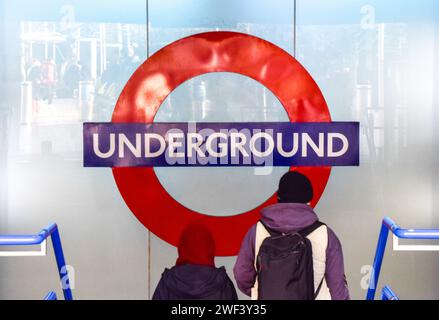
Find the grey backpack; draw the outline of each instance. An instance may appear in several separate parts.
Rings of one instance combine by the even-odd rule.
[[[310,240],[305,237],[324,224],[319,221],[317,221],[301,231],[284,234],[279,233],[269,228],[262,223],[270,235],[269,237],[265,238],[260,247],[256,261],[256,265],[258,281],[258,299],[263,300],[313,300],[317,297],[323,282],[323,278],[316,291],[314,291],[314,276],[312,250],[312,246]]]

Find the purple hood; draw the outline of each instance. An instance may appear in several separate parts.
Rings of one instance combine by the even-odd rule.
[[[278,204],[271,205],[261,210],[261,219],[264,224],[275,231],[283,233],[298,231],[309,226],[319,219],[313,210],[309,205],[300,203],[276,203]]]

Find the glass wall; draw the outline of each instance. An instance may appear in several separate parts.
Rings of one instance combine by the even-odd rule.
[[[307,69],[317,82],[325,97],[334,120],[347,121],[360,121],[361,131],[361,145],[360,166],[356,168],[333,168],[328,186],[316,209],[321,219],[327,221],[340,236],[343,245],[349,284],[353,298],[361,298],[365,295],[366,279],[370,272],[381,219],[387,215],[403,226],[415,228],[431,228],[438,225],[437,202],[438,188],[437,175],[439,140],[437,128],[438,116],[438,50],[439,36],[438,21],[439,4],[434,1],[313,1],[298,0],[297,5],[297,58]],[[439,256],[434,252],[393,252],[389,244],[383,267],[379,288],[388,283],[401,297],[430,299],[439,297],[438,282],[432,271],[439,266]],[[414,276],[414,270],[423,270]]]
[[[186,0],[177,2],[169,0],[163,1],[150,0],[149,5],[149,43],[152,53],[173,41],[192,34],[215,30],[224,30],[241,32],[258,36],[274,43],[292,54],[294,46],[294,2],[278,0],[270,3],[260,0],[232,1],[234,0],[220,1]],[[160,108],[155,121],[185,122],[190,121],[220,122],[247,121],[287,121],[288,117],[280,103],[269,90],[252,79],[239,75],[228,73],[214,73],[200,76],[186,82],[171,94]],[[275,192],[279,178],[288,169],[280,167],[264,175],[254,175],[254,168],[154,168],[161,183],[172,196],[186,207],[205,214],[218,215],[231,215],[245,212],[259,205]],[[164,267],[174,264],[177,256],[176,249],[152,235],[151,240],[151,291],[155,288]],[[217,258],[216,264],[225,266],[231,278],[235,257]]]
[[[51,0],[10,2],[0,0],[0,180],[0,233],[34,233],[53,220],[59,224],[67,261],[75,272],[74,296],[79,299],[150,298],[164,268],[175,264],[176,249],[148,232],[130,212],[120,195],[109,168],[82,168],[82,121],[109,121],[117,98],[129,76],[147,57],[173,41],[195,33],[218,30],[236,31],[255,35],[276,44],[297,58],[317,81],[327,101],[333,121],[361,121],[361,167],[334,168],[328,184],[316,210],[320,217],[334,229],[343,244],[347,277],[352,297],[363,300],[382,216],[389,215],[403,226],[425,228],[439,225],[437,195],[439,191],[436,155],[439,151],[438,100],[439,5],[433,0],[380,1],[322,0],[223,0],[125,0],[71,1]],[[169,96],[160,108],[155,121],[283,121],[288,118],[278,100],[262,85],[244,76],[228,73],[216,73],[199,76],[184,83]],[[213,215],[234,215],[257,206],[275,191],[278,179],[287,168],[277,168],[266,175],[255,175],[252,168],[155,168],[161,183],[176,200],[195,211]],[[439,258],[434,252],[389,252],[385,258],[380,285],[387,283],[403,298],[439,298],[435,274]],[[52,288],[60,294],[53,255],[50,250],[47,257],[0,258],[0,298],[40,299]],[[235,257],[219,257],[216,264],[225,265],[231,276]]]
[[[70,1],[42,1],[2,1],[0,46],[1,50],[0,69],[2,74],[0,107],[1,113],[0,129],[1,145],[0,171],[1,175],[0,229],[2,233],[36,233],[51,221],[59,224],[67,262],[74,270],[74,297],[85,299],[130,298],[141,299],[147,298],[147,231],[128,210],[115,185],[111,170],[86,170],[82,164],[82,121],[109,121],[115,101],[128,77],[146,57],[146,1]],[[62,296],[56,273],[55,260],[50,245],[47,257],[30,257],[0,258],[0,298],[41,299],[50,289],[57,289],[58,296]]]

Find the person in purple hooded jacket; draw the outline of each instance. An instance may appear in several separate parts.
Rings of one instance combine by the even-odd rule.
[[[277,193],[278,203],[268,206],[261,211],[261,222],[270,229],[280,233],[287,233],[300,231],[314,224],[319,219],[309,204],[313,197],[312,185],[307,177],[295,171],[288,171],[280,180]],[[316,299],[349,300],[349,293],[345,275],[341,243],[334,232],[324,224],[323,226],[307,236],[312,245],[314,278],[316,287],[320,287]],[[234,268],[234,276],[239,289],[245,294],[255,299],[257,298],[257,274],[255,267],[255,254],[258,250],[258,244],[259,234],[258,224],[254,224],[244,238]]]

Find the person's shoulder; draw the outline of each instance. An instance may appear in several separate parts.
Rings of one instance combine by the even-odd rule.
[[[227,273],[225,266],[221,266],[219,267],[215,267],[215,268],[217,271],[218,272],[227,276],[228,276]]]
[[[247,231],[244,236],[243,241],[246,242],[246,241],[254,239],[256,234],[257,225],[259,221],[258,221],[252,225]]]
[[[330,226],[323,222],[327,230],[328,234],[329,235],[337,237],[336,233],[335,232]]]
[[[233,286],[233,283],[226,270],[224,266],[221,266],[216,268],[217,272],[218,278],[220,278],[222,283],[225,284],[232,284]]]
[[[340,240],[334,230],[329,226],[325,224],[326,226],[328,237],[328,247],[334,248],[337,247],[341,246]]]
[[[175,271],[173,270],[175,267],[175,266],[171,268],[168,268],[166,266],[162,273],[161,276],[162,278],[169,274],[169,273],[173,273]]]
[[[215,267],[217,273],[221,275],[221,276],[225,278],[230,279],[230,278],[226,270],[225,266],[221,266],[219,267]]]

